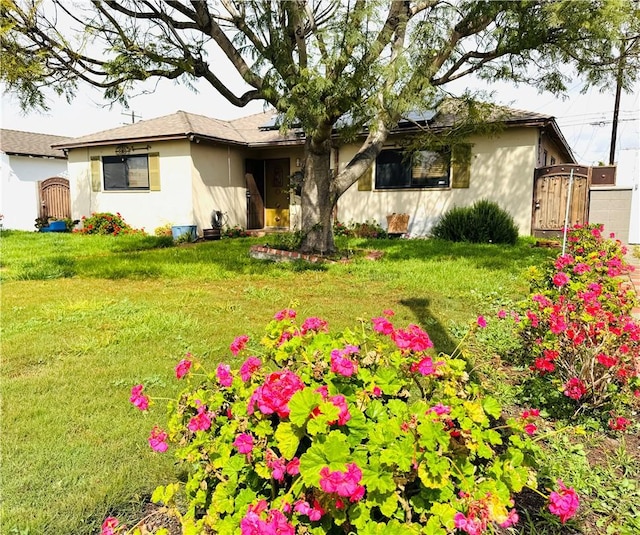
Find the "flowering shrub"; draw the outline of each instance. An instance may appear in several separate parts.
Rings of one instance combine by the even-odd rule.
[[[383,228],[375,221],[372,220],[359,223],[351,221],[348,225],[339,221],[335,221],[333,225],[333,231],[335,236],[342,236],[364,238],[382,239],[388,237],[387,231]]]
[[[144,233],[144,230],[138,230],[133,228],[127,224],[119,213],[115,214],[107,213],[97,213],[93,212],[90,217],[83,216],[81,219],[82,225],[81,229],[75,229],[74,232],[85,234],[93,234],[112,235],[116,236],[124,234],[133,234]]]
[[[252,535],[305,533],[310,534],[343,533],[446,534],[458,529],[469,534],[481,534],[497,525],[508,527],[518,521],[513,498],[526,486],[537,488],[534,436],[540,413],[534,408],[506,421],[497,400],[483,395],[478,385],[470,380],[466,362],[457,356],[435,355],[429,335],[415,324],[401,329],[392,323],[392,311],[341,333],[331,333],[326,321],[312,316],[298,325],[294,309],[278,311],[257,346],[245,335],[234,339],[229,352],[244,361],[238,371],[223,363],[208,372],[205,364],[189,355],[177,364],[174,375],[188,386],[175,402],[171,402],[168,430],[154,426],[149,437],[149,447],[161,453],[174,443],[175,455],[188,475],[179,500],[179,482],[157,488],[152,499],[173,508],[185,532]],[[564,521],[575,513],[575,500],[569,503],[567,487],[561,487],[554,508]],[[148,410],[150,401],[142,385],[135,385],[130,400],[139,410]],[[186,503],[186,510],[177,511],[179,503]]]
[[[233,238],[246,237],[250,235],[244,228],[239,225],[233,226],[228,226],[223,229],[221,234],[223,238]]]
[[[568,233],[568,248],[566,254],[558,256],[554,263],[542,271],[533,273],[532,293],[525,306],[520,324],[520,333],[524,341],[524,352],[531,370],[538,378],[536,384],[542,388],[546,386],[565,397],[563,401],[547,391],[546,397],[550,405],[562,406],[573,412],[596,408],[605,417],[630,402],[633,394],[640,395],[640,324],[629,315],[635,299],[632,291],[626,289],[620,276],[630,269],[624,260],[625,249],[618,240],[603,237],[600,224],[573,227]]]

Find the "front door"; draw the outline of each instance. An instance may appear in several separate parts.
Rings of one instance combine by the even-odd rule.
[[[289,228],[289,180],[290,168],[289,159],[265,160],[265,184],[266,188],[265,211],[265,227],[272,227]]]
[[[247,229],[260,229],[264,228],[264,212],[265,206],[264,202],[265,196],[265,160],[257,160],[247,159],[245,162],[245,174],[247,193]]]
[[[71,217],[70,189],[68,180],[61,177],[53,177],[39,182],[40,208],[40,217],[46,219],[63,219]]]

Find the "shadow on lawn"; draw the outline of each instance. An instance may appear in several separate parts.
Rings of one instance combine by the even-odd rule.
[[[455,340],[451,338],[448,331],[436,318],[434,314],[430,312],[430,303],[428,299],[424,298],[412,298],[400,300],[400,304],[408,308],[414,314],[417,324],[421,325],[428,334],[434,344],[436,351],[451,354],[454,350],[457,344]]]

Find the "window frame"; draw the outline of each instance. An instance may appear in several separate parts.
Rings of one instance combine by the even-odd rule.
[[[103,156],[101,164],[102,172],[103,191],[107,192],[122,191],[141,191],[145,192],[151,190],[151,180],[149,154],[141,154],[131,155],[127,154],[121,155],[115,155]],[[131,186],[131,170],[136,170],[140,172],[146,171],[146,185],[142,186]],[[119,162],[124,166],[117,178],[112,171],[107,172],[107,166],[116,167]],[[127,161],[141,161],[144,159],[145,165],[135,168],[127,165]],[[124,186],[119,184],[115,186],[111,185],[115,179],[124,179]],[[110,175],[113,177],[110,181]]]
[[[375,174],[374,180],[375,190],[386,191],[409,190],[452,189],[452,151],[448,148],[437,150],[427,148],[411,152],[396,148],[389,148],[382,150],[376,159]],[[416,176],[417,163],[415,158],[421,154],[437,155],[442,161],[446,174],[442,174],[431,177],[425,176]],[[427,170],[431,169],[434,167],[430,166]]]

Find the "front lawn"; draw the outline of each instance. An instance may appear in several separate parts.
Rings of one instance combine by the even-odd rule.
[[[277,310],[294,305],[300,316],[321,316],[336,330],[352,325],[354,318],[370,318],[389,308],[395,310],[398,324],[418,323],[429,333],[438,351],[452,352],[466,323],[524,297],[529,291],[524,269],[555,255],[556,251],[534,247],[524,239],[513,247],[455,244],[426,240],[340,240],[340,248],[354,252],[351,261],[316,265],[265,263],[248,258],[249,245],[263,243],[266,238],[247,238],[173,246],[157,238],[138,236],[115,237],[11,232],[2,233],[2,436],[2,532],[20,534],[58,533],[95,534],[104,518],[113,513],[126,520],[138,519],[153,488],[176,477],[171,456],[155,454],[147,445],[148,428],[165,413],[162,400],[149,417],[142,416],[128,402],[131,386],[142,382],[157,395],[169,397],[179,390],[172,368],[188,351],[214,366],[230,357],[229,344],[238,334],[258,335]],[[624,440],[608,438],[598,432],[570,429],[550,440],[548,465],[556,464],[563,478],[590,500],[578,518],[586,533],[605,533],[608,525],[614,525],[615,533],[635,533],[627,517],[638,509],[638,451],[625,446]],[[481,362],[477,365],[504,400],[513,400],[508,370]],[[521,533],[562,533],[562,528],[538,524],[523,527]],[[369,248],[385,252],[379,261],[371,261],[356,252]]]

